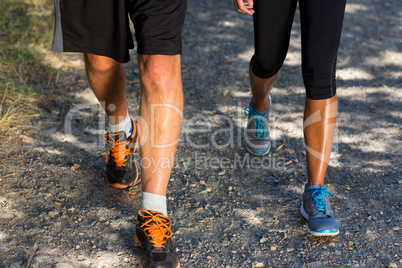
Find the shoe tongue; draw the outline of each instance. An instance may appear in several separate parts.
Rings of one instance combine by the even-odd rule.
[[[320,185],[313,185],[311,186],[305,187],[305,193],[310,192],[317,190],[325,190],[325,187],[324,187]]]
[[[121,132],[110,133],[110,137],[108,134],[108,139],[113,138],[115,141],[121,139],[123,141],[125,141],[127,139],[127,135],[126,135],[125,131],[119,131]]]

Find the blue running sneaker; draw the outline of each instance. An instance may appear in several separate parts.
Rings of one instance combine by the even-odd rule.
[[[246,107],[244,110],[245,115],[249,117],[247,125],[245,131],[244,135],[245,139],[245,146],[247,150],[251,153],[255,155],[262,156],[268,154],[271,148],[271,140],[270,138],[268,121],[269,115],[269,110],[271,106],[271,97],[269,97],[269,106],[268,110],[265,114],[261,115],[256,111],[252,104],[252,98],[251,98],[249,107]]]
[[[304,218],[308,219],[308,231],[312,234],[316,236],[335,236],[339,234],[339,228],[331,209],[328,194],[333,195],[332,193],[328,192],[328,189],[320,185],[315,185],[308,187],[306,185],[305,191],[303,195],[303,203],[300,208],[300,211]]]

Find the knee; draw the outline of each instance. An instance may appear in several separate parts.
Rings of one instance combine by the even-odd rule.
[[[335,60],[332,64],[322,63],[315,64],[314,66],[303,66],[302,71],[303,78],[306,91],[306,96],[311,99],[315,100],[319,100],[326,99],[333,97],[336,93],[336,78],[335,73],[336,65]]]
[[[254,55],[251,59],[250,61],[250,65],[253,72],[257,77],[267,79],[265,78],[269,78],[273,76],[278,72],[281,67],[283,63],[283,60],[277,59],[279,60],[272,59],[262,60]]]
[[[121,64],[113,59],[108,57],[100,56],[92,54],[86,53],[84,56],[85,60],[86,68],[90,71],[94,73],[100,73],[100,74],[109,72],[113,70]]]
[[[139,70],[142,83],[145,91],[150,91],[159,95],[169,95],[172,89],[171,85],[175,85],[178,80],[180,80],[180,60],[178,63],[175,59],[170,56],[156,55],[152,55],[150,56],[145,56],[139,60]]]

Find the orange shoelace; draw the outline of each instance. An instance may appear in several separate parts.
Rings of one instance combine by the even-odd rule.
[[[164,243],[166,238],[172,237],[171,225],[171,221],[168,217],[163,215],[159,213],[155,215],[146,210],[140,210],[139,215],[145,218],[145,222],[140,227],[149,234],[147,235],[151,238],[150,241],[154,246],[156,248],[163,248]]]
[[[128,158],[126,157],[129,155],[131,151],[131,144],[129,144],[133,142],[128,142],[127,140],[123,141],[121,141],[122,137],[118,138],[120,139],[115,140],[115,137],[119,135],[117,134],[119,133],[113,134],[108,133],[103,135],[103,138],[107,143],[110,147],[106,155],[106,164],[108,161],[109,152],[111,152],[111,155],[114,157],[116,164],[117,167],[125,166],[125,162],[126,162]]]

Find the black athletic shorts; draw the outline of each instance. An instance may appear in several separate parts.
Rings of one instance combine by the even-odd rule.
[[[129,50],[135,47],[129,25],[129,18],[133,22],[137,44],[137,53],[147,55],[174,55],[181,54],[182,43],[181,36],[186,10],[186,0],[55,0],[55,26],[53,44],[53,50],[59,52],[81,52],[110,57],[122,63],[130,61]]]

